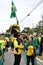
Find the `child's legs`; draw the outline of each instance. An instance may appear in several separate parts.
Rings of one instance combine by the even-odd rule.
[[[31,56],[31,59],[32,65],[34,65],[34,56]]]
[[[30,61],[30,56],[27,56],[27,65],[29,65]]]

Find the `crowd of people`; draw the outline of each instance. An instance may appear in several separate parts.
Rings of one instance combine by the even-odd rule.
[[[13,25],[11,32],[11,38],[8,36],[5,37],[5,39],[3,35],[0,35],[0,65],[3,65],[4,59],[5,61],[4,57],[4,53],[6,50],[6,48],[8,52],[8,48],[11,47],[12,52],[13,51],[15,61],[14,59],[14,65],[20,65],[21,58],[23,53],[24,53],[25,57],[26,57],[24,61],[26,65],[29,65],[31,61],[32,65],[35,65],[36,56],[38,55],[41,56],[42,55],[43,47],[42,49],[43,45],[43,37],[35,35],[31,35],[29,36],[26,34],[21,33],[18,31],[19,29],[18,25]],[[36,64],[37,64],[37,63],[36,62]]]

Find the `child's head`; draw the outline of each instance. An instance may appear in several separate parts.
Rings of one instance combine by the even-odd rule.
[[[19,39],[23,40],[23,36],[24,35],[20,34],[18,36]]]
[[[31,37],[33,36],[29,37],[29,42],[32,43],[33,41],[33,37]]]

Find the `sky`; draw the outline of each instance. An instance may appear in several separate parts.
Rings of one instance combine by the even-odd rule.
[[[41,19],[41,14],[43,14],[43,5],[43,0],[17,0],[13,0],[15,5],[17,9],[17,10],[16,14],[19,21],[20,28],[22,31],[24,27],[28,27],[32,28],[33,27],[33,23],[35,28],[36,24],[38,24],[38,23]],[[10,18],[11,12],[11,6],[12,0],[0,0],[0,32],[4,31],[2,32],[4,32],[12,25],[16,23],[16,18]],[[42,1],[42,3],[29,15],[31,16],[29,16],[21,22],[22,19],[35,7],[40,1]]]

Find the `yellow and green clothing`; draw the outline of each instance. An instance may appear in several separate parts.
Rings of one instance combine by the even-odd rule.
[[[34,55],[34,47],[31,45],[29,45],[27,50],[26,53],[27,56],[31,56]]]
[[[14,42],[14,54],[18,54],[16,55],[22,54],[23,50],[23,45],[21,41],[19,45],[18,46],[18,41],[16,39]]]
[[[13,36],[11,41],[14,42],[17,38]]]
[[[2,51],[3,59],[1,55],[0,58],[1,60],[1,57],[4,61],[4,51],[6,46],[4,45],[6,45],[6,41],[4,40],[0,40],[0,48]]]
[[[29,65],[30,62],[30,58],[32,63],[34,62],[34,64],[33,65],[37,65],[37,63],[35,59],[35,56],[36,56],[36,51],[35,48],[33,44],[34,44],[34,42],[32,42],[31,45],[30,42],[27,42],[24,48],[25,53],[24,53],[23,57],[24,57],[24,61],[26,65],[28,63],[28,65]],[[25,55],[26,54],[26,55]]]
[[[38,37],[35,37],[33,40],[33,44],[36,49],[37,49],[39,44],[39,40]]]
[[[5,45],[6,41],[4,40],[0,40],[0,48],[4,49],[5,47]]]
[[[14,43],[14,59],[15,57],[14,65],[19,65],[20,64],[21,56],[21,55],[23,51],[23,45],[21,40],[19,39],[15,39],[13,45]]]
[[[27,42],[24,48],[24,52],[25,51],[27,56],[31,56],[35,54],[35,48],[33,44],[35,43],[33,41],[30,45],[30,42]]]

